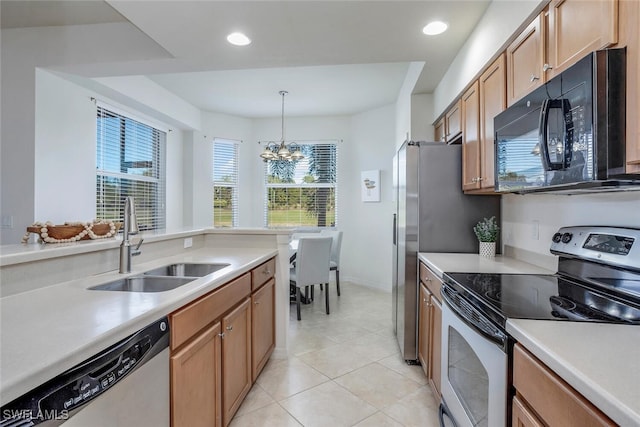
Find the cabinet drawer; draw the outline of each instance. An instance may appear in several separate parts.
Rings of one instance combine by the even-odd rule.
[[[251,273],[251,281],[252,279],[251,288],[254,292],[270,279],[274,277],[276,264],[275,258],[273,258],[253,269]]]
[[[442,280],[435,275],[424,263],[420,262],[420,280],[427,288],[438,300],[440,302],[442,302],[441,290]]]
[[[208,294],[180,309],[170,315],[171,329],[171,340],[170,344],[172,350],[177,348],[188,340],[195,334],[210,323],[220,317],[227,311],[251,293],[251,273],[247,273],[242,276],[224,285],[220,288]]]
[[[578,426],[582,427],[589,426],[611,426],[615,425],[611,420],[545,365],[524,349],[521,345],[517,344],[514,348],[513,377],[513,383],[518,393],[540,417],[546,425]]]

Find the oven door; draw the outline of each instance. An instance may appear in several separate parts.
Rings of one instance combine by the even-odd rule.
[[[474,307],[452,308],[455,304],[443,293],[444,301],[442,319],[442,359],[443,363],[442,380],[442,398],[449,410],[450,416],[458,427],[470,426],[488,426],[495,427],[506,426],[508,406],[508,369],[507,336],[503,336],[503,347],[488,337],[495,332],[491,325],[483,324],[484,332],[464,320],[455,312],[474,311]],[[476,314],[483,317],[479,312],[469,317],[476,317]]]

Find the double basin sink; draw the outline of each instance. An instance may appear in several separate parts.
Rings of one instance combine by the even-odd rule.
[[[89,288],[89,290],[117,291],[150,293],[151,292],[161,292],[171,290],[179,287],[226,267],[230,265],[226,263],[176,263],[153,269],[146,272],[138,276],[123,278],[110,282]]]

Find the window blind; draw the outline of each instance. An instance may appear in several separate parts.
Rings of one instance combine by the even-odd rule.
[[[238,225],[238,141],[227,140],[215,138],[213,144],[213,225],[216,227],[234,227]]]
[[[299,144],[304,155],[304,159],[296,161],[284,161],[278,160],[265,162],[265,200],[264,219],[266,227],[337,227],[337,208],[338,192],[337,181],[338,159],[338,144],[334,142],[309,142]]]
[[[166,133],[147,125],[102,107],[97,106],[96,193],[96,214],[98,219],[111,220],[122,222],[124,217],[124,199],[128,196],[134,196],[139,230],[152,230],[165,228],[165,151]]]

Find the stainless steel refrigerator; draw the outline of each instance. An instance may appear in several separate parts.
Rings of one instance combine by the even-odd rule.
[[[461,146],[430,142],[409,142],[404,143],[394,158],[394,184],[396,211],[393,217],[393,310],[394,330],[404,359],[409,362],[418,360],[417,339],[419,278],[418,271],[418,252],[478,253],[478,242],[472,228],[481,218],[494,216],[500,222],[500,196],[465,195],[462,191]]]

